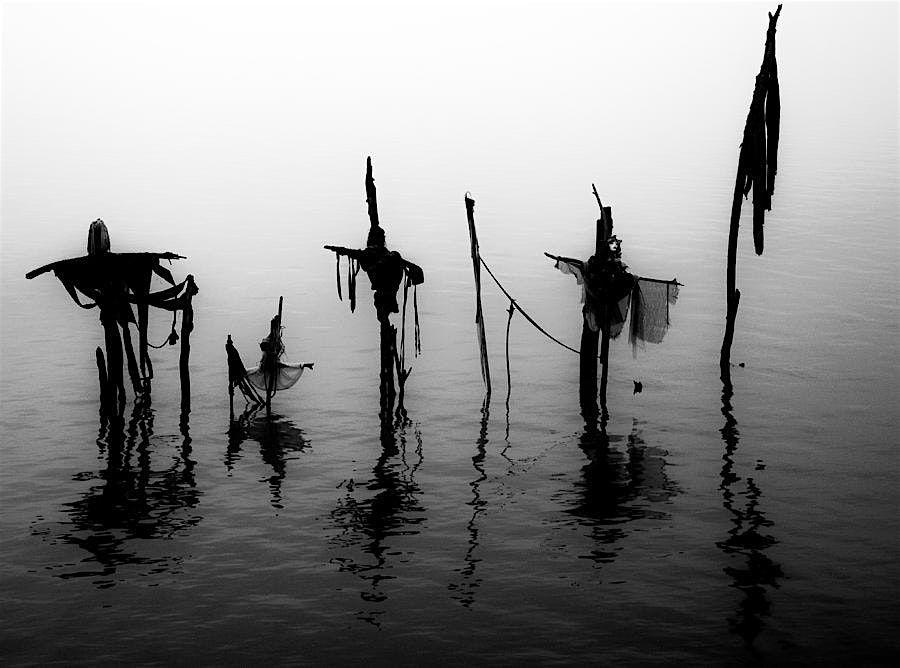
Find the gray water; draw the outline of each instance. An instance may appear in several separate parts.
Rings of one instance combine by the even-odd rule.
[[[764,39],[767,5],[559,5],[436,7],[347,5],[308,14],[277,5],[8,5],[3,10],[0,532],[0,655],[6,664],[614,664],[889,663],[898,655],[898,334],[897,5],[787,4],[779,21],[778,52],[783,111],[779,172],[763,257],[754,256],[745,214],[736,279],[742,295],[735,339],[732,408],[723,405],[717,362],[724,321],[725,249],[737,150]],[[177,278],[192,272],[199,286],[191,353],[192,411],[180,423],[176,349],[155,351],[152,404],[128,409],[122,450],[101,426],[93,349],[103,341],[95,312],[78,310],[52,275],[25,282],[24,273],[54,259],[83,254],[87,225],[99,216],[109,225],[114,251],[169,250],[188,256],[171,267]],[[462,194],[472,191],[483,257],[523,308],[558,338],[577,347],[581,324],[578,287],[542,256],[544,251],[586,258],[592,252],[595,211],[591,182],[612,209],[626,262],[636,274],[684,282],[666,340],[633,356],[625,340],[612,343],[606,435],[587,432],[577,406],[578,358],[514,316],[510,336],[511,398],[506,408],[506,300],[486,276],[484,299],[495,393],[485,408],[474,333],[474,294]],[[322,244],[363,245],[367,226],[363,182],[366,155],[372,155],[387,244],[425,269],[418,296],[423,344],[407,386],[409,422],[383,433],[378,426],[377,324],[365,277],[356,314],[336,296],[333,256]],[[230,433],[224,343],[229,332],[249,364],[282,294],[288,359],[317,363],[296,387],[276,397],[272,424],[257,419]],[[160,313],[150,322],[153,343],[164,340],[171,321]]]

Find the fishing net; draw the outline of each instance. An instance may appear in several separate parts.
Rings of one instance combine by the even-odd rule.
[[[662,281],[644,278],[638,278],[632,291],[631,298],[631,317],[629,339],[635,353],[638,346],[643,347],[643,343],[661,343],[670,324],[669,307],[676,302],[679,290],[679,285],[676,280],[668,281]]]

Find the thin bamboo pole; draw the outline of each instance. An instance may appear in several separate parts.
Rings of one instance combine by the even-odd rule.
[[[469,233],[470,237],[471,251],[476,292],[476,311],[475,322],[479,343],[481,370],[486,389],[486,396],[490,398],[491,390],[491,381],[481,296],[481,270],[480,253],[474,218],[474,201],[467,193],[465,200]]]

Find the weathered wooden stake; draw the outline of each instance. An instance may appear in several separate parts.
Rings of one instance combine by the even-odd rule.
[[[229,401],[230,413],[230,422],[234,422],[234,410],[233,406],[234,392],[234,386],[229,379],[228,386]]]
[[[476,294],[476,313],[475,320],[479,342],[481,369],[487,397],[491,395],[491,380],[481,297],[481,282],[480,277],[481,261],[478,241],[474,219],[474,200],[466,194],[465,201],[470,239]]]
[[[382,410],[388,419],[392,413],[396,397],[396,392],[394,380],[395,355],[396,351],[396,329],[386,317],[379,318],[380,330],[380,387],[382,403]]]
[[[95,352],[98,369],[99,382],[100,386],[100,392],[101,408],[104,415],[108,415],[110,407],[108,381],[105,358],[102,347],[98,346]]]
[[[610,338],[610,328],[609,305],[605,299],[601,312],[601,321],[606,328],[601,327],[600,362],[602,366],[600,390],[600,402],[603,418],[608,418],[606,397],[608,370],[608,361]],[[611,207],[605,207],[601,206],[601,219],[598,223],[597,240],[595,250],[595,256],[599,258],[605,256],[608,251],[608,242],[611,235],[613,225]]]
[[[190,347],[190,335],[193,330],[193,318],[192,297],[198,292],[193,275],[189,274],[186,279],[185,292],[183,299],[181,339],[181,346],[179,364],[181,387],[181,407],[182,415],[186,416],[190,411],[190,376],[189,369]]]
[[[101,315],[101,321],[104,327],[107,365],[107,381],[110,415],[118,415],[123,412],[126,399],[125,394],[123,372],[123,360],[122,345],[118,323],[115,316],[114,309],[108,307]]]
[[[143,387],[140,376],[137,360],[133,346],[129,324],[125,323],[122,327],[122,336],[124,349],[127,362],[127,368],[136,398],[143,391]]]
[[[506,331],[505,351],[506,355],[507,385],[507,393],[506,400],[507,414],[509,409],[509,403],[511,395],[511,371],[510,366],[509,343],[511,325],[511,321],[516,308],[515,302],[511,299],[508,311],[508,319]],[[490,394],[489,390],[485,400],[489,402]]]
[[[390,315],[398,309],[396,294],[404,278],[404,314],[405,310],[406,289],[411,286],[416,286],[425,280],[421,268],[403,259],[399,253],[388,250],[385,243],[385,234],[379,223],[376,188],[372,174],[371,158],[367,157],[365,185],[370,227],[365,250],[325,245],[325,249],[350,258],[351,269],[348,278],[350,292],[351,312],[355,304],[355,271],[352,267],[361,268],[368,274],[374,293],[374,303],[379,324],[380,348],[380,391],[381,415],[383,420],[389,419],[392,415],[397,394],[394,378],[395,365],[399,384],[401,402],[397,409],[398,417],[405,412],[402,403],[404,385],[412,369],[403,369],[404,362],[398,353],[396,328],[390,324]],[[416,318],[416,347],[417,353],[419,348],[418,321]],[[416,299],[414,291],[413,303],[417,313]],[[400,351],[405,353],[405,341]]]
[[[600,406],[606,414],[606,391],[608,364],[609,336],[607,308],[603,305],[598,331],[593,331],[585,318],[583,326],[580,349],[580,403],[586,416],[596,416],[599,412],[597,404],[597,374],[598,346],[600,349],[600,362],[602,366],[600,393]],[[612,223],[611,208],[601,206],[601,218],[596,221],[595,257],[598,261],[606,255],[605,247],[612,232]]]
[[[280,334],[283,310],[283,296],[280,296],[278,305],[277,320],[272,332],[270,332],[270,337],[277,337],[271,341],[272,348],[272,354],[266,357],[267,363],[271,364],[271,373],[268,373],[269,370],[264,370],[264,374],[266,389],[266,401],[265,399],[267,419],[271,417],[271,399],[276,391],[278,363],[278,350],[277,341]]]
[[[775,14],[770,13],[763,62],[756,78],[753,94],[745,125],[739,156],[732,206],[728,242],[726,278],[726,325],[720,355],[720,378],[727,386],[731,386],[730,357],[740,293],[736,286],[736,260],[742,200],[752,186],[754,194],[753,231],[756,254],[761,255],[763,251],[763,212],[771,207],[771,196],[774,189],[774,177],[777,170],[777,150],[779,138],[780,106],[780,97],[775,56],[775,32],[782,5],[779,4]]]

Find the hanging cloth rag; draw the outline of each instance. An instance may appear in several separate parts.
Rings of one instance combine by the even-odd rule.
[[[629,338],[635,357],[638,346],[643,347],[645,343],[661,343],[671,323],[670,318],[669,307],[677,301],[680,285],[675,279],[668,281],[638,277],[631,292],[631,316]]]

